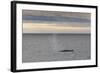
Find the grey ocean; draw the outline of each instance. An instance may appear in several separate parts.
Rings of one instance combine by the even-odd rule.
[[[84,60],[89,59],[91,58],[90,51],[91,53],[90,47],[91,49],[90,45],[91,47],[90,42],[91,42],[90,39],[90,34],[56,34],[58,35],[52,34],[23,34],[22,51],[22,62],[26,62],[24,63],[31,62],[39,62],[54,61],[63,61],[67,60],[65,61],[70,60]],[[72,52],[61,52],[61,50],[75,50]]]

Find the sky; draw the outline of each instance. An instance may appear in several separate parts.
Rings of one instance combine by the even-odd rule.
[[[91,15],[90,13],[86,13],[72,12],[65,12],[51,11],[47,11],[31,10],[23,10],[22,14],[23,26],[23,33],[90,33]]]

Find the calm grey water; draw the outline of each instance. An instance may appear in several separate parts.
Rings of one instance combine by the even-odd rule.
[[[91,55],[90,57],[90,35],[88,34],[60,34],[56,35],[48,34],[23,34],[22,50],[22,62],[26,63],[29,62],[38,62],[53,61],[58,61],[73,60],[83,60],[90,59]],[[59,52],[62,50],[75,50],[72,52]]]

